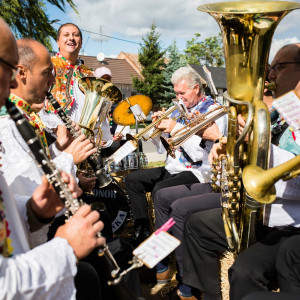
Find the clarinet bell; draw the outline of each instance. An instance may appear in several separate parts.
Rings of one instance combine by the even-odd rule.
[[[106,174],[105,170],[101,169],[96,172],[97,181],[99,189],[100,188],[101,188],[105,187],[111,183],[112,181],[111,177],[107,174]]]

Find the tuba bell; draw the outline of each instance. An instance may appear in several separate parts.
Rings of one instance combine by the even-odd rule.
[[[228,118],[228,136],[226,160],[226,177],[228,181],[227,185],[228,189],[225,194],[226,200],[222,202],[222,214],[229,248],[237,253],[256,242],[262,223],[264,206],[248,193],[241,181],[243,169],[249,164],[267,170],[269,163],[270,131],[270,122],[269,113],[266,105],[262,102],[265,76],[269,51],[273,34],[280,21],[291,11],[300,7],[298,3],[282,1],[230,1],[198,6],[198,10],[207,12],[215,18],[221,29],[224,47],[228,90],[224,97],[230,104]],[[242,114],[246,120],[246,125],[241,135],[236,139],[237,114]],[[244,143],[244,138],[248,133],[250,140],[248,144]]]

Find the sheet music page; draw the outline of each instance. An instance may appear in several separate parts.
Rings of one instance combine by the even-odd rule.
[[[133,152],[136,148],[132,141],[128,141],[114,153],[109,157],[109,160],[114,160],[114,162],[118,163],[125,157],[129,154]]]
[[[141,121],[145,120],[146,118],[146,117],[140,106],[137,104],[134,105],[129,107],[134,115],[136,120]]]
[[[300,99],[295,92],[296,91],[290,91],[272,102],[272,105],[284,119],[294,130],[299,130],[300,128]]]
[[[152,268],[169,254],[180,245],[180,241],[167,232],[162,231],[157,234],[154,233],[133,251],[134,255],[139,257],[148,268]]]

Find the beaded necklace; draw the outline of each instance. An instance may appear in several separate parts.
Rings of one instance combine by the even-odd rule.
[[[57,55],[51,58],[55,69],[56,75],[56,82],[51,91],[54,97],[63,108],[65,112],[69,111],[74,104],[75,100],[74,85],[74,79],[78,80],[83,77],[89,76],[93,76],[92,70],[82,64],[80,60],[78,59],[75,65],[74,65],[60,54],[58,53]],[[45,108],[47,112],[53,112],[54,110],[50,102],[46,99]]]

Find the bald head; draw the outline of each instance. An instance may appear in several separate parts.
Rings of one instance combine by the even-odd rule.
[[[42,109],[46,94],[51,85],[55,83],[53,72],[53,66],[49,52],[45,46],[35,40],[27,39],[21,39],[17,41],[19,60],[18,66],[20,71],[17,76],[18,87],[11,92],[28,102],[32,109],[36,111]]]
[[[14,58],[14,61],[11,61],[12,64],[16,66],[18,57],[16,57],[17,50],[16,41],[14,36],[8,25],[1,19],[0,20],[0,33],[1,31],[0,40],[0,57],[3,58],[9,55],[10,53],[12,58]]]
[[[42,55],[43,57],[44,55],[48,56],[50,55],[46,47],[40,43],[34,40],[30,39],[19,39],[21,40],[17,40],[17,44],[19,57],[19,65],[21,65],[25,66],[30,70],[32,70],[38,60],[38,57]]]
[[[300,80],[300,43],[293,43],[295,44],[290,44],[283,47],[277,52],[272,62],[269,75],[269,80],[276,82],[276,89],[274,92],[274,97],[277,98],[290,91],[294,89]]]

